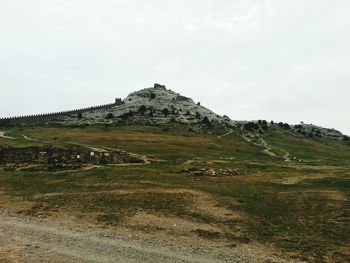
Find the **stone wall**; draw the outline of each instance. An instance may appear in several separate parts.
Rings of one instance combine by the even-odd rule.
[[[68,115],[77,115],[80,113],[88,112],[93,110],[97,110],[106,108],[110,108],[114,106],[121,105],[119,104],[123,103],[118,100],[116,103],[105,104],[101,105],[84,108],[77,109],[73,110],[56,112],[43,114],[26,115],[10,117],[0,118],[0,126],[15,125],[23,123],[33,123],[49,121],[55,118],[64,117]]]

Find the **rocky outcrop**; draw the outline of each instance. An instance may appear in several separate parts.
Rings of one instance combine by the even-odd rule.
[[[12,123],[17,125],[38,124],[54,124],[74,126],[93,125],[97,124],[108,125],[131,124],[142,124],[162,126],[186,126],[195,131],[215,127],[233,127],[236,123],[226,116],[221,116],[195,102],[190,98],[181,95],[159,84],[155,84],[153,88],[148,88],[137,91],[130,94],[123,100],[117,99],[114,104],[109,104],[104,107],[89,108],[76,111],[35,117],[35,116],[6,120],[8,125]]]

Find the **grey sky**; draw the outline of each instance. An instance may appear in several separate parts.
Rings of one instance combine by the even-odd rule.
[[[220,114],[227,114],[233,119],[262,119],[298,123],[302,121],[338,129],[350,135],[350,124],[348,116],[350,109],[350,0],[136,0],[0,0],[0,116],[48,112],[102,104],[112,102],[115,97],[124,97],[130,92],[150,86],[155,82],[165,84],[169,88],[192,98]]]

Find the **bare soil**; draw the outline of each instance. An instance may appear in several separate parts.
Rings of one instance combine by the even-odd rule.
[[[225,227],[212,225],[160,214],[153,214],[142,211],[127,219],[123,225],[115,227],[97,224],[93,214],[79,214],[72,211],[60,211],[52,215],[28,216],[21,212],[31,205],[17,200],[10,200],[0,193],[0,262],[27,262],[31,263],[46,262],[198,262],[298,262],[285,258],[275,247],[267,247],[255,242],[236,244],[219,237],[225,234]],[[224,220],[243,217],[241,213],[233,213],[220,206],[206,194],[194,191],[178,189],[174,190],[154,189],[155,192],[175,192],[195,195],[197,201],[193,208],[194,212],[200,210],[211,215],[215,215],[219,219]],[[11,206],[12,202],[16,203],[19,207]]]

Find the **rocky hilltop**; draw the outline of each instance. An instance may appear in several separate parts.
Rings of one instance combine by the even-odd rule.
[[[204,126],[227,126],[236,124],[230,118],[221,116],[195,102],[190,98],[181,95],[171,90],[166,89],[166,87],[155,83],[153,88],[148,88],[137,91],[130,94],[123,100],[116,100],[116,105],[108,108],[90,111],[82,114],[77,120],[76,116],[71,116],[61,119],[66,124],[89,124],[93,123],[108,124],[128,123],[129,124],[142,124],[168,126],[180,125],[189,126],[195,129],[198,129]]]
[[[246,135],[251,138],[255,138],[268,131],[270,127],[274,127],[278,129],[285,129],[291,132],[297,133],[307,137],[315,138],[319,137],[337,140],[350,140],[349,137],[336,130],[325,128],[310,124],[290,125],[282,122],[276,123],[272,121],[268,122],[264,120],[254,121],[236,121],[232,120],[227,116],[221,116],[189,98],[166,88],[164,85],[154,84],[152,88],[147,88],[131,93],[124,99],[116,99],[115,103],[70,111],[47,114],[0,119],[0,126],[52,125],[77,126],[100,125],[128,125],[132,124],[141,125],[151,125],[165,127],[183,127],[191,131],[198,132],[209,131],[226,132],[234,129]]]
[[[155,84],[154,87],[140,90],[129,94],[124,100],[116,99],[115,103],[97,107],[67,112],[36,116],[28,116],[2,120],[10,124],[24,125],[28,124],[37,123],[68,125],[93,125],[98,124],[107,125],[130,124],[156,125],[163,126],[186,126],[195,131],[201,129],[221,126],[232,127],[237,124],[226,116],[221,116],[195,102],[190,98],[181,95],[159,84]]]

